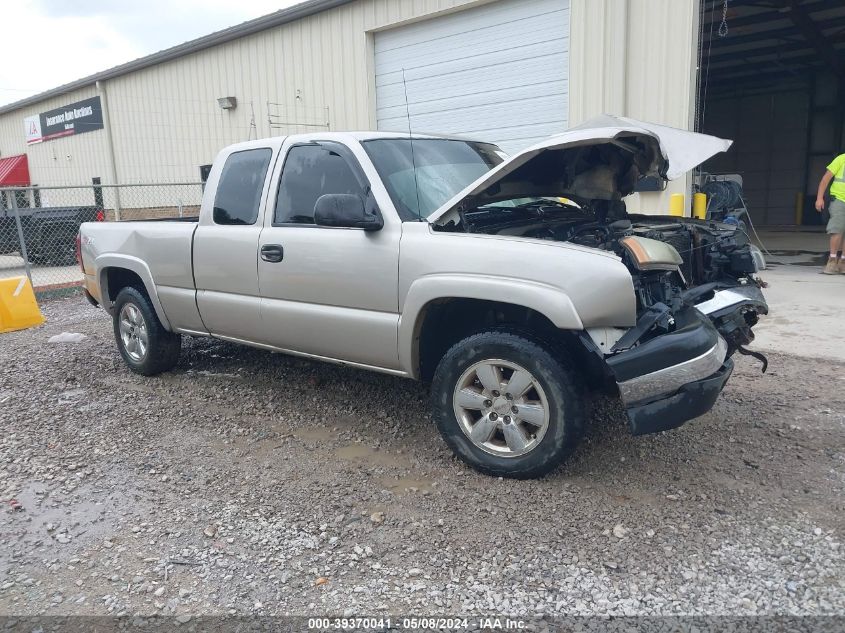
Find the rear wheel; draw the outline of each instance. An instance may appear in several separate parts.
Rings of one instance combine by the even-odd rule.
[[[157,317],[149,299],[145,293],[133,287],[128,287],[120,290],[114,305],[114,333],[117,344],[124,361],[131,370],[142,375],[150,376],[170,370],[178,363],[181,345],[181,336],[167,331]]]
[[[581,389],[571,373],[546,345],[528,335],[498,331],[482,333],[466,338],[452,347],[439,363],[432,385],[432,400],[434,416],[439,431],[458,457],[477,470],[490,475],[517,478],[539,477],[553,470],[571,453],[581,436],[584,418],[581,402]]]
[[[49,258],[56,266],[66,266],[76,264],[75,245],[75,235],[62,235],[55,238],[50,245]]]

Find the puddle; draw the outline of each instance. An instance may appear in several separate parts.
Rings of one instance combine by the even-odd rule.
[[[798,250],[774,250],[766,255],[767,264],[774,266],[785,265],[814,266],[823,265],[827,258],[827,254],[823,252],[804,251]]]
[[[251,416],[244,416],[242,410],[222,403],[206,401],[198,406],[204,411],[202,412],[223,417],[234,418],[239,418],[250,419]]]
[[[823,251],[817,251],[794,249],[774,249],[769,251],[770,254],[774,256],[796,256],[805,255],[814,257],[827,254]]]
[[[89,536],[105,533],[108,529],[108,524],[104,521],[106,508],[105,504],[77,500],[69,504],[60,503],[52,500],[46,486],[39,484],[32,484],[25,487],[14,495],[23,509],[15,515],[25,519],[23,527],[28,536],[39,538],[55,538],[62,542],[60,535],[69,535],[72,539],[84,535]]]
[[[382,452],[362,444],[355,444],[339,448],[334,451],[335,456],[341,459],[352,461],[365,462],[373,465],[398,467],[407,465],[406,461],[397,456]]]
[[[207,370],[200,370],[188,369],[184,374],[189,377],[196,376],[211,378],[226,378],[242,380],[245,378],[241,374],[235,373],[217,371]],[[176,380],[175,377],[170,380]]]
[[[397,494],[407,494],[418,493],[427,494],[433,490],[433,482],[429,480],[409,477],[395,478],[384,477],[377,480],[383,487]]]
[[[313,427],[306,429],[298,429],[292,432],[294,436],[300,439],[308,441],[329,441],[335,439],[335,434],[331,429],[324,427]]]

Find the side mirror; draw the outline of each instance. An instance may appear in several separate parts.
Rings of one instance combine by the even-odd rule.
[[[367,231],[379,230],[383,228],[383,220],[377,210],[368,213],[365,207],[364,202],[359,196],[351,194],[324,194],[317,199],[314,210],[314,218],[316,225],[321,226],[351,228],[358,228]]]

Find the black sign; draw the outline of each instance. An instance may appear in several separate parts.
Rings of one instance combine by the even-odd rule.
[[[30,117],[26,120],[27,132],[27,143],[35,143],[65,136],[75,135],[104,128],[103,115],[100,97],[96,96],[39,114],[35,117]]]

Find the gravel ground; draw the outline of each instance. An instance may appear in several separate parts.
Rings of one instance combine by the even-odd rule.
[[[606,402],[593,403],[591,432],[571,462],[542,481],[520,482],[483,477],[454,460],[428,419],[425,388],[409,381],[203,340],[186,340],[178,370],[156,378],[141,378],[125,369],[113,342],[109,317],[76,297],[47,303],[43,327],[0,336],[0,613],[5,614],[331,614],[423,613],[430,614],[845,614],[845,552],[842,547],[845,476],[845,365],[772,354],[769,374],[760,376],[757,362],[742,356],[722,398],[710,414],[673,432],[642,438],[628,436],[618,411]],[[65,331],[87,335],[78,343],[48,343],[49,336]]]

